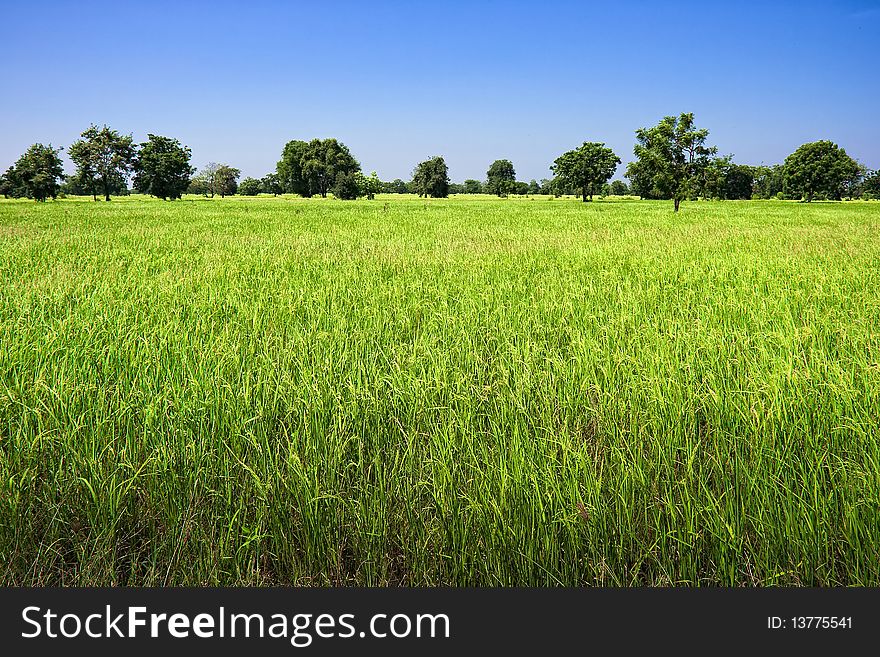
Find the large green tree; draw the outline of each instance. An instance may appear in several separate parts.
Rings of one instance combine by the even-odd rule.
[[[681,201],[696,195],[704,183],[704,171],[717,152],[717,148],[705,145],[709,130],[695,128],[693,113],[683,113],[678,117],[666,116],[654,127],[636,130],[637,145],[633,149],[637,159],[629,164],[626,172],[635,193],[645,198],[673,199],[675,212],[679,211]]]
[[[285,146],[277,166],[277,175],[285,191],[303,196],[320,195],[325,198],[337,181],[337,177],[342,174],[351,175],[360,172],[360,165],[345,145],[335,139],[314,139],[309,142],[295,140],[288,142]]]
[[[471,194],[479,194],[483,193],[483,185],[481,181],[473,179],[466,179],[463,184],[464,192],[462,193]]]
[[[427,196],[438,198],[446,198],[449,194],[449,181],[448,168],[443,157],[435,156],[417,165],[413,173],[413,188],[420,197]]]
[[[240,170],[225,164],[220,164],[215,175],[215,186],[216,192],[222,198],[228,195],[233,195],[237,192],[238,184],[238,179],[241,174]]]
[[[59,155],[62,149],[37,143],[31,146],[6,172],[0,181],[1,192],[6,196],[31,198],[42,202],[49,198],[56,198],[59,192],[61,182],[64,178],[63,169],[63,163]]]
[[[514,191],[516,180],[516,175],[514,167],[510,160],[502,159],[493,162],[487,171],[487,175],[486,192],[502,197],[507,195]]]
[[[584,202],[591,201],[595,193],[599,193],[603,186],[615,172],[621,160],[610,148],[605,147],[604,143],[584,142],[581,146],[565,153],[556,159],[551,168],[564,187],[579,190]]]
[[[77,177],[80,183],[90,190],[95,198],[97,189],[102,192],[106,202],[110,200],[111,194],[124,187],[130,172],[135,154],[132,135],[122,135],[105,125],[101,128],[93,124],[81,134],[81,138],[72,144],[67,151],[77,168]]]
[[[133,164],[135,189],[141,193],[154,195],[164,200],[179,199],[188,188],[194,169],[190,164],[191,151],[177,140],[172,138],[148,134],[148,142],[141,143]]]
[[[841,199],[845,189],[859,178],[861,171],[858,163],[847,155],[846,151],[831,141],[823,140],[802,145],[793,153],[787,157],[783,166],[784,185],[790,194],[809,202],[817,196],[837,200]]]

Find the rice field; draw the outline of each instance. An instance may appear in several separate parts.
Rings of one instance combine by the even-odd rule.
[[[690,202],[675,216],[670,201],[457,198],[436,200],[389,196],[358,202],[280,198],[62,200],[56,202],[0,201],[0,585],[346,585],[391,586],[880,585],[880,203]]]

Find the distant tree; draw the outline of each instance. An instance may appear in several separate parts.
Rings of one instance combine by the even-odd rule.
[[[179,199],[189,185],[190,177],[195,170],[190,165],[191,152],[189,148],[181,145],[177,139],[148,134],[148,141],[141,144],[133,164],[135,174],[134,185],[137,191],[164,199]]]
[[[487,172],[487,180],[486,189],[487,193],[495,194],[500,197],[506,196],[514,190],[516,181],[516,175],[514,167],[511,161],[504,159],[494,161],[490,166]]]
[[[302,167],[309,146],[308,142],[293,139],[286,144],[276,168],[276,173],[281,185],[285,192],[298,194],[302,196],[310,196],[308,183],[303,174]]]
[[[817,196],[831,199],[840,200],[847,185],[858,178],[860,171],[858,163],[847,155],[846,151],[831,141],[825,140],[804,144],[785,159],[783,173],[785,186],[790,193],[810,203]]]
[[[223,198],[227,195],[232,195],[236,194],[238,186],[238,179],[241,174],[240,170],[225,164],[221,164],[216,170],[215,181],[216,192]]]
[[[722,198],[733,200],[748,200],[752,198],[752,194],[754,179],[753,168],[746,165],[731,163],[728,167],[725,173],[724,184],[722,191]]]
[[[96,189],[100,189],[106,201],[110,200],[111,193],[121,188],[125,188],[135,154],[132,135],[122,135],[105,125],[99,129],[96,125],[92,125],[81,134],[81,138],[69,147],[68,152],[77,169],[77,176],[81,182],[91,181],[90,187],[94,197]]]
[[[553,194],[552,181],[545,178],[540,180],[539,184],[540,188],[540,193],[544,195],[549,195]]]
[[[637,143],[633,150],[637,158],[627,166],[627,174],[634,192],[645,198],[673,199],[675,212],[679,211],[681,201],[692,197],[704,182],[703,171],[717,152],[717,148],[705,145],[709,132],[695,127],[693,113],[683,113],[678,117],[668,116],[663,118],[658,125],[651,128],[642,128],[636,131]]]
[[[188,194],[194,194],[208,196],[210,192],[207,181],[207,177],[201,174],[197,174],[191,179],[185,193]]]
[[[336,174],[334,184],[330,191],[337,199],[346,200],[353,200],[358,198],[362,191],[361,185],[363,181],[364,177],[360,172],[347,172],[343,171]]]
[[[4,195],[19,197],[23,196],[42,202],[49,198],[56,198],[60,190],[60,185],[64,178],[63,169],[63,163],[59,155],[62,149],[37,143],[30,147],[3,176],[2,186]]]
[[[629,190],[625,182],[621,180],[613,180],[610,184],[611,195],[618,196],[624,196],[629,194]]]
[[[764,165],[752,167],[753,182],[752,187],[752,196],[756,198],[765,199],[776,198],[784,192],[784,182],[783,169],[782,165],[764,166]]]
[[[0,175],[0,192],[6,198],[20,198],[26,196],[26,191],[19,178],[14,166],[10,166],[4,174]]]
[[[528,184],[528,194],[534,195],[538,195],[542,193],[541,185],[535,180],[533,178]]]
[[[483,193],[483,185],[481,181],[473,179],[466,179],[463,184],[464,189],[463,193],[468,194],[479,194]]]
[[[333,138],[324,140],[314,139],[310,142],[296,141],[287,142],[277,167],[277,174],[285,191],[306,196],[320,195],[325,198],[340,174],[352,174],[360,172],[360,166],[345,145]]]
[[[262,192],[263,188],[262,182],[260,180],[250,177],[246,177],[238,186],[238,194],[245,196],[257,196]]]
[[[515,181],[511,191],[517,195],[523,196],[529,194],[529,184],[523,181]]]
[[[460,194],[464,194],[464,184],[460,183],[450,182],[449,185],[449,194],[451,195]]]
[[[398,178],[388,183],[384,183],[383,187],[384,193],[404,194],[409,193],[409,189],[406,182]]]
[[[218,191],[218,171],[222,165],[215,162],[208,162],[205,166],[196,171],[191,181],[189,189],[202,189],[201,193],[208,197],[213,198]]]
[[[413,172],[413,187],[420,196],[429,196],[437,198],[444,198],[449,196],[449,183],[448,168],[442,156],[436,156],[419,164]]]
[[[276,196],[283,193],[284,189],[281,183],[279,176],[275,173],[269,173],[261,179],[262,191],[266,193],[270,193]]]
[[[871,199],[880,199],[880,170],[876,170],[866,172],[862,185],[862,198]]]
[[[578,148],[567,152],[556,159],[551,169],[565,186],[578,189],[584,202],[591,201],[594,193],[599,193],[603,184],[607,182],[614,173],[621,159],[602,143],[585,142]]]
[[[376,172],[372,171],[369,176],[360,175],[359,185],[361,194],[370,200],[374,200],[375,196],[383,191],[385,185],[379,178]]]

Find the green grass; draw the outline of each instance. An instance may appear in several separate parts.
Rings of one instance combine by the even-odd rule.
[[[561,199],[383,199],[356,202],[260,198],[166,202],[133,198],[111,203],[0,201],[0,583],[76,585],[425,585],[880,585],[880,205],[868,203],[688,202],[675,217],[668,202],[579,202]]]

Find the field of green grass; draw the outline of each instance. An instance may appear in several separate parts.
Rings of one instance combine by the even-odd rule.
[[[673,216],[671,202],[394,198],[353,202],[277,198],[162,201],[133,197],[108,203],[0,201],[0,584],[11,585],[880,585],[880,205],[872,203],[692,202]]]

